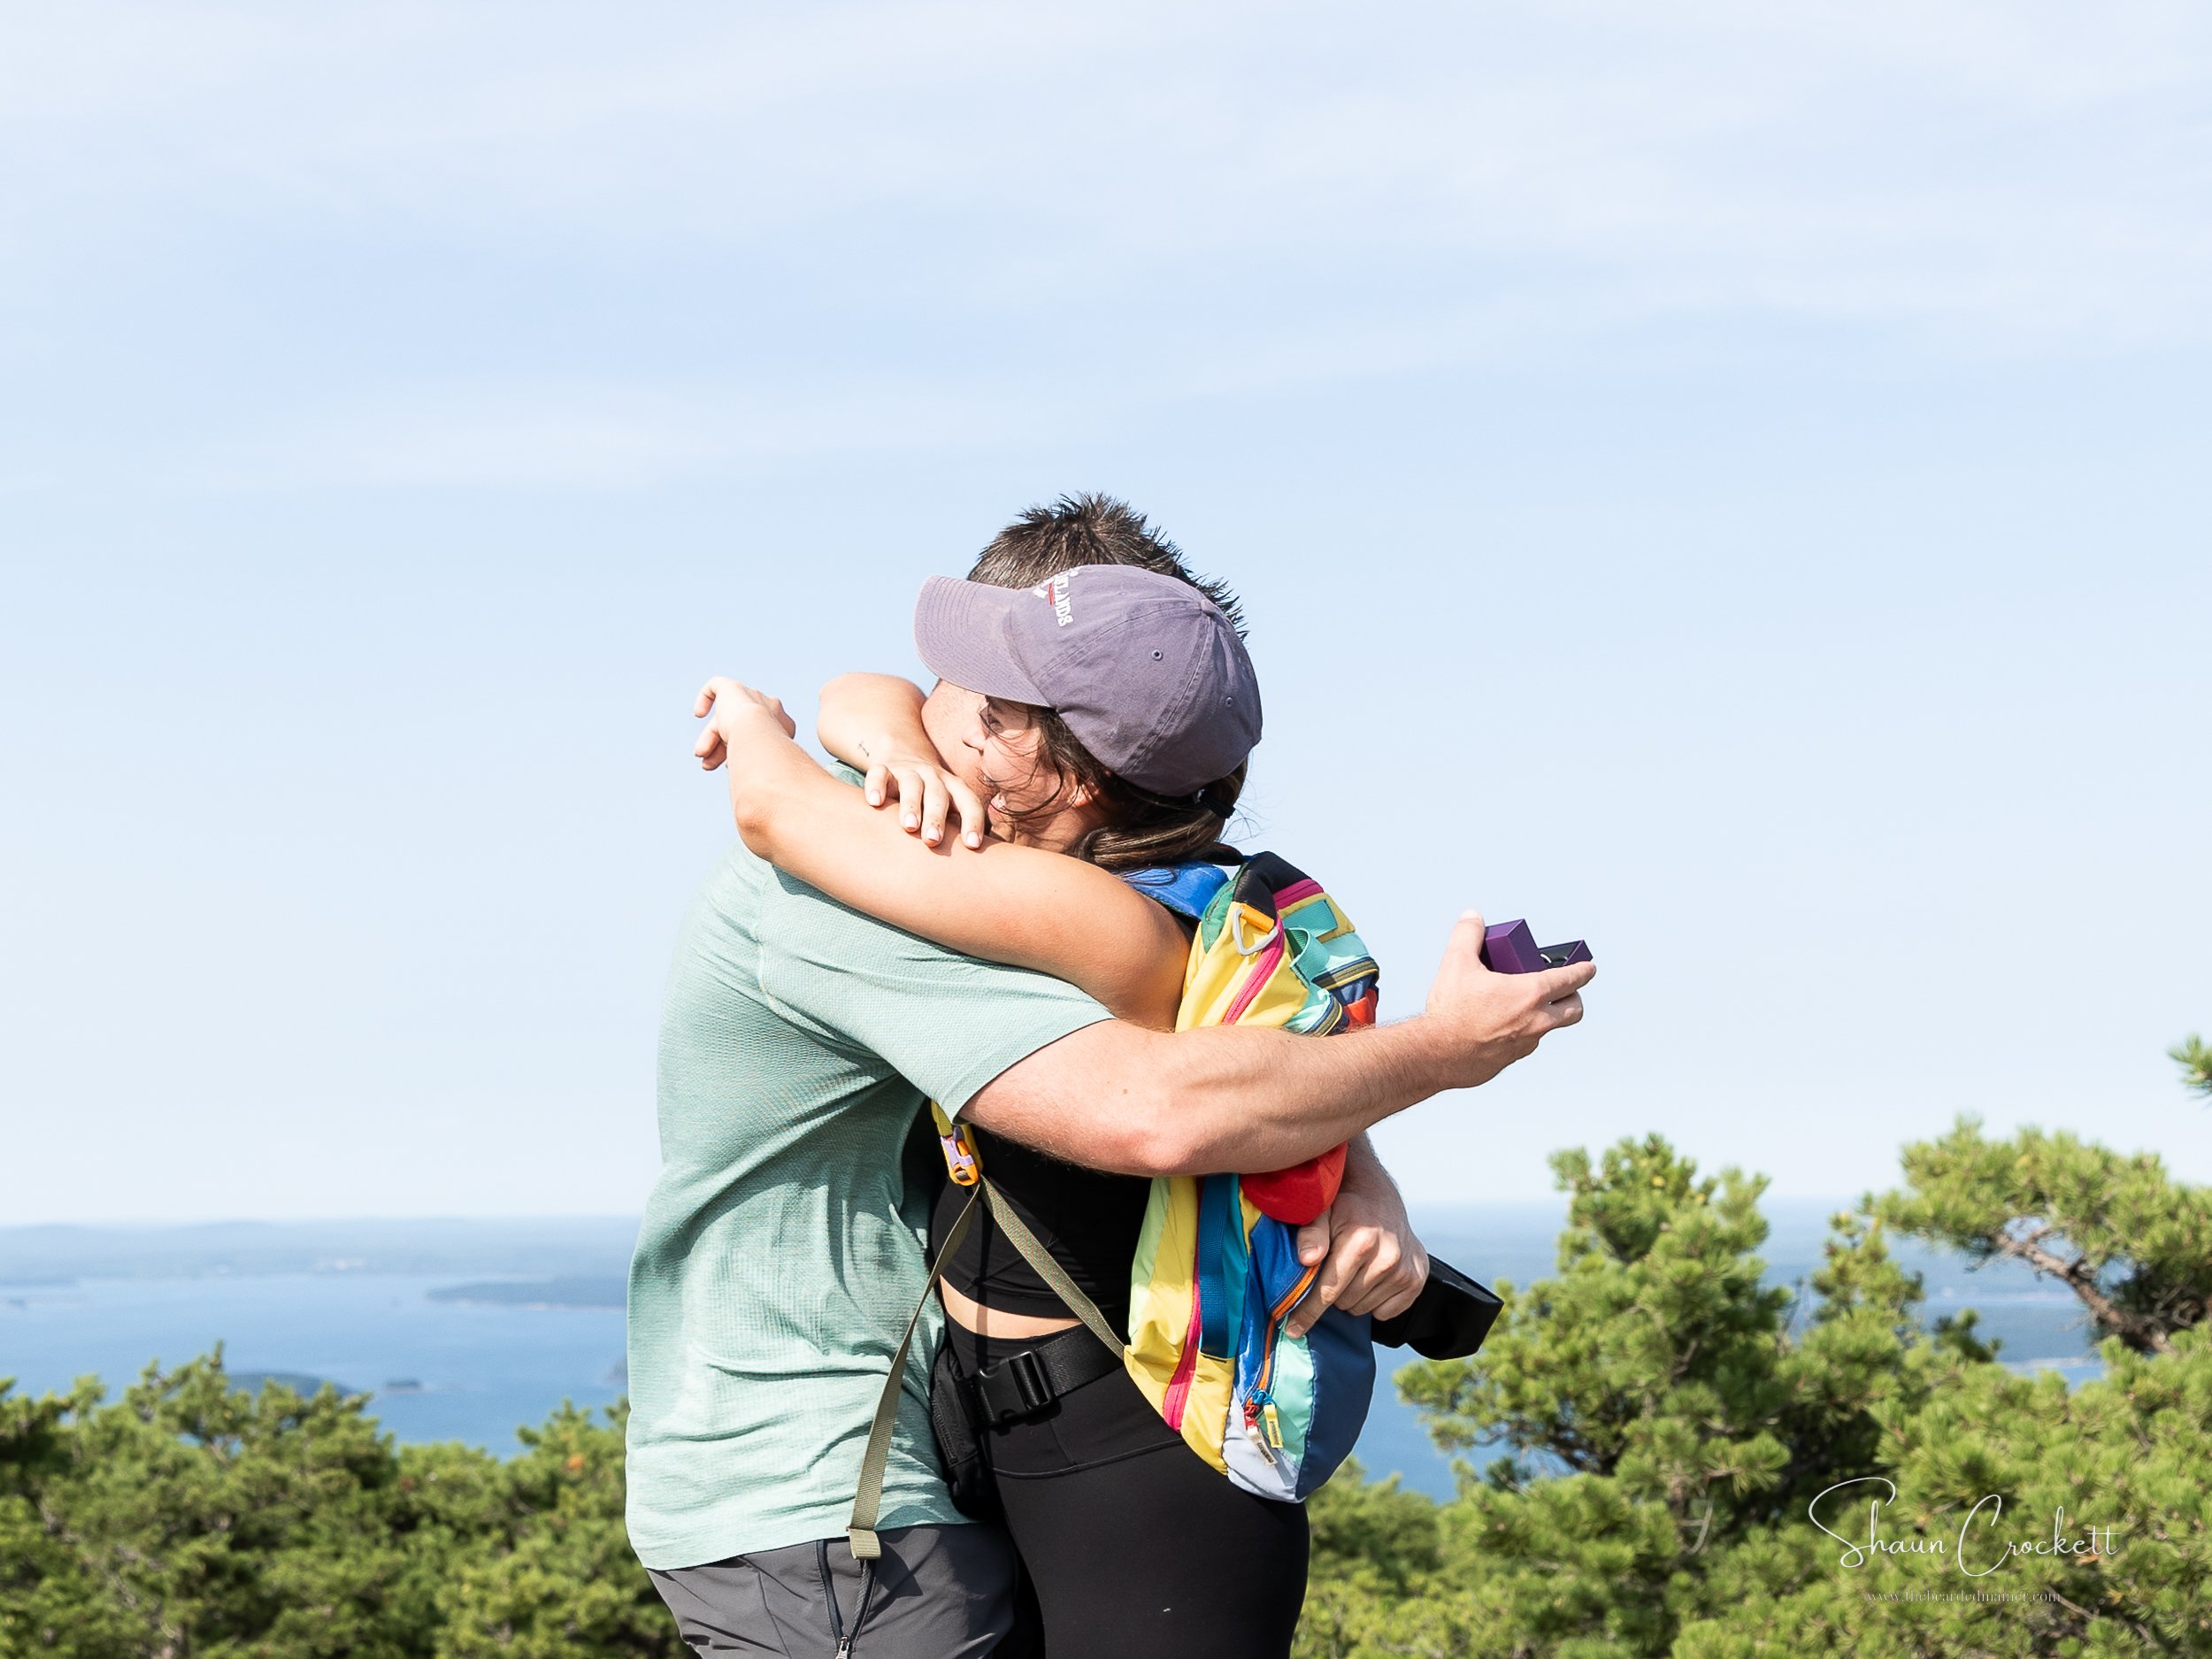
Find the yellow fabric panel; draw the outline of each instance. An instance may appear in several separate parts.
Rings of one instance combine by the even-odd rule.
[[[1215,1358],[1201,1355],[1192,1377],[1180,1431],[1184,1441],[1217,1472],[1227,1471],[1223,1448],[1233,1400],[1236,1362],[1234,1357]]]
[[[1256,959],[1245,957],[1225,947],[1202,951],[1194,947],[1187,973],[1185,991],[1177,1016],[1177,1029],[1181,1032],[1196,1026],[1219,1025],[1237,997],[1241,985],[1254,969]]]
[[[1284,1027],[1306,1009],[1310,996],[1307,987],[1299,978],[1290,959],[1286,953],[1253,1000],[1238,1018],[1237,1023],[1243,1025]]]
[[[1199,1183],[1187,1177],[1156,1183],[1152,1212],[1148,1215],[1146,1230],[1151,1248],[1150,1276],[1133,1281],[1128,1345],[1124,1355],[1125,1368],[1156,1411],[1162,1412],[1190,1324],[1194,1288],[1192,1278],[1198,1232]],[[1222,1447],[1233,1388],[1235,1358],[1213,1359],[1199,1354],[1190,1379],[1180,1432],[1188,1445],[1217,1471],[1226,1471]]]
[[[1194,950],[1177,1022],[1178,1031],[1223,1024],[1254,972],[1258,971],[1265,953],[1244,956],[1227,946],[1225,938],[1209,951]],[[1237,1024],[1276,1027],[1286,1025],[1306,1008],[1310,994],[1287,952],[1279,953],[1265,983],[1237,1018]],[[1256,937],[1274,924],[1249,906],[1238,905],[1250,934]]]
[[[1183,1178],[1156,1181],[1146,1230],[1153,1247],[1149,1276],[1133,1279],[1125,1366],[1156,1410],[1161,1407],[1189,1325],[1194,1292],[1193,1279],[1198,1224],[1198,1183]]]

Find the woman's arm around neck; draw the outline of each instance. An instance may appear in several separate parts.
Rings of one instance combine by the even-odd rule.
[[[1162,1031],[1172,1029],[1188,953],[1187,939],[1169,911],[1107,872],[1070,856],[986,838],[979,849],[951,837],[934,848],[901,828],[893,813],[869,807],[862,793],[825,772],[772,720],[756,716],[726,694],[731,717],[716,718],[727,752],[731,806],[741,835],[752,852],[845,904],[962,953],[1042,972],[1078,986],[1121,1019]]]

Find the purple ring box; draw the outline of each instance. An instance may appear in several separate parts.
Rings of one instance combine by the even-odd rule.
[[[1525,920],[1516,920],[1491,926],[1486,929],[1483,953],[1485,961],[1493,971],[1508,973],[1526,973],[1594,959],[1585,941],[1578,940],[1547,947],[1538,947]]]

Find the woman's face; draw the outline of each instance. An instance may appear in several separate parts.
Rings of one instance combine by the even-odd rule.
[[[1090,791],[1079,783],[1064,780],[1042,749],[1042,735],[1025,706],[987,697],[941,681],[926,707],[926,721],[948,764],[975,786],[993,813],[993,831],[1005,838],[1057,849],[1075,843],[1094,826]]]

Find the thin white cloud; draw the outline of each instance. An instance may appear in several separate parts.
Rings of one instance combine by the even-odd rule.
[[[173,449],[153,481],[165,488],[232,491],[272,488],[478,486],[568,488],[634,488],[764,464],[822,456],[980,449],[1034,437],[1041,428],[1073,434],[1086,412],[1027,403],[1018,387],[995,397],[975,396],[959,388],[879,381],[815,387],[772,396],[667,390],[625,384],[477,385],[444,383],[413,388],[406,396],[365,400],[287,424],[249,427]]]
[[[462,395],[461,414],[435,418],[451,378],[323,385],[188,440],[195,467],[224,444],[250,476],[287,457],[311,474],[539,476],[646,478],[816,442],[934,442],[948,422],[1047,403],[1030,340],[1054,328],[1164,397],[1558,349],[1656,319],[1755,316],[1908,332],[1917,349],[2034,357],[2203,344],[2212,283],[2212,12],[2192,5],[1622,4],[1034,8],[977,3],[720,7],[111,5],[17,10],[0,32],[0,285],[57,307],[90,272],[126,309],[184,266],[253,264],[269,246],[328,246],[390,261],[491,259],[554,292],[578,273],[662,265],[726,273],[752,309],[803,319],[810,351],[749,367],[741,390],[649,377],[540,408],[531,382]],[[933,348],[921,319],[967,325],[965,356]]]

